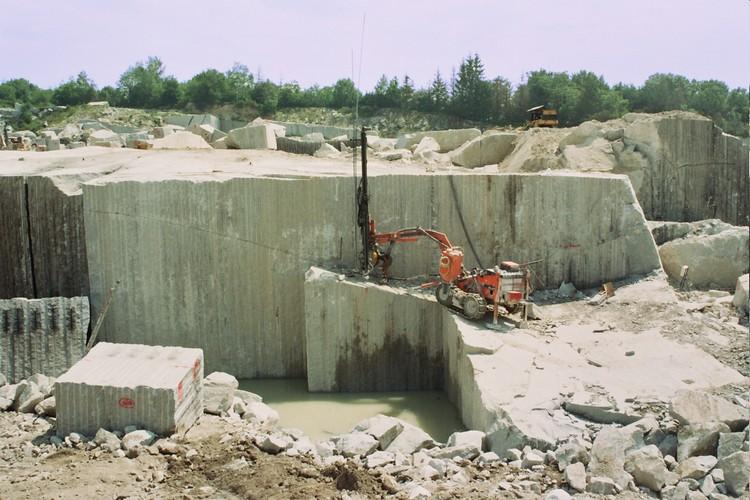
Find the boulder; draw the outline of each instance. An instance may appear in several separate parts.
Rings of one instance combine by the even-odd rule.
[[[744,451],[740,451],[732,454],[722,459],[718,464],[719,468],[723,470],[724,474],[724,483],[728,491],[735,496],[739,496],[746,493],[750,482],[750,452]]]
[[[750,274],[745,274],[737,278],[734,296],[732,303],[739,313],[742,314],[747,315],[750,308],[749,298],[750,280]]]
[[[560,489],[553,489],[545,494],[543,498],[545,500],[569,500],[572,498],[569,493],[564,490]]]
[[[698,228],[682,238],[673,240],[659,247],[659,254],[664,268],[669,277],[679,281],[682,266],[689,266],[688,279],[693,286],[701,288],[714,287],[730,289],[735,286],[738,277],[747,273],[750,266],[750,250],[748,246],[750,230],[746,227],[737,227],[718,221],[706,221],[705,225]]]
[[[440,146],[434,138],[428,136],[427,137],[423,137],[420,141],[415,147],[413,151],[414,156],[418,158],[423,159],[427,153],[438,152],[440,151]]]
[[[382,138],[375,136],[368,136],[367,140],[368,142],[368,146],[372,148],[375,152],[380,152],[394,149],[397,139],[386,138]]]
[[[671,415],[683,425],[691,425],[700,423],[717,422],[725,423],[731,430],[738,431],[744,429],[748,424],[748,411],[720,397],[712,395],[702,391],[687,390],[677,392],[670,402],[669,410]]]
[[[259,448],[264,451],[271,454],[277,454],[292,447],[293,445],[293,440],[291,437],[281,434],[275,434],[264,435],[256,437],[256,443]]]
[[[588,467],[590,475],[611,478],[620,489],[624,489],[633,477],[625,470],[626,454],[643,446],[643,431],[634,424],[631,424],[622,428],[605,427],[598,433],[591,449],[591,460]]]
[[[472,460],[480,455],[482,449],[473,444],[468,443],[454,446],[449,446],[445,448],[434,448],[430,450],[428,454],[434,458],[441,459],[451,459],[459,458],[468,460]]]
[[[313,132],[302,135],[301,140],[304,142],[324,142],[325,138],[323,134],[319,132]]]
[[[402,421],[403,429],[391,443],[387,447],[385,451],[398,452],[405,454],[411,454],[419,450],[431,448],[435,446],[435,442],[431,436],[421,429]]]
[[[153,149],[180,150],[212,149],[211,145],[206,142],[202,137],[193,133],[185,131],[178,131],[161,139],[156,139],[152,141]]]
[[[633,451],[627,454],[625,462],[625,470],[632,475],[636,484],[641,486],[645,486],[653,491],[658,492],[666,485],[677,484],[677,475],[669,471],[657,446],[653,445],[649,445]]]
[[[484,443],[486,435],[484,432],[476,430],[469,430],[471,431],[456,432],[450,435],[447,442],[447,446],[451,447],[454,446],[470,445],[475,447],[481,451],[484,447]]]
[[[746,440],[746,432],[735,432],[733,433],[720,433],[717,448],[717,458],[720,460],[738,451],[742,451],[743,444]]]
[[[267,124],[261,124],[259,125],[251,125],[231,130],[228,135],[226,140],[227,146],[231,149],[277,149],[276,136],[273,128]]]
[[[52,417],[56,416],[56,401],[54,396],[48,397],[40,402],[34,407],[34,411],[37,415],[44,416],[48,416]]]
[[[156,435],[148,430],[135,430],[124,435],[121,441],[121,446],[125,451],[129,451],[134,448],[150,446],[156,439]]]
[[[584,441],[576,438],[558,447],[555,451],[556,458],[558,463],[558,467],[560,471],[564,471],[568,465],[581,462],[584,466],[589,464],[590,459],[590,455],[584,444]]]
[[[522,463],[522,467],[529,469],[537,465],[543,465],[545,462],[545,457],[543,453],[538,450],[530,450],[524,453]]]
[[[611,478],[603,476],[593,476],[590,481],[587,490],[588,492],[601,495],[613,495],[618,493],[621,489]]]
[[[213,372],[204,378],[203,387],[204,411],[207,413],[219,415],[228,411],[233,403],[234,391],[237,390],[239,384],[236,378],[229,374],[222,372]]]
[[[341,156],[341,152],[333,146],[329,144],[324,142],[313,154],[314,157],[321,158],[337,158]]]
[[[277,411],[264,403],[257,401],[252,401],[248,402],[244,402],[245,406],[245,410],[242,416],[243,420],[252,422],[267,428],[275,426],[279,420],[279,415]]]
[[[708,455],[709,456],[701,456],[691,457],[679,463],[674,472],[679,475],[680,479],[692,479],[699,480],[706,476],[716,465],[718,461],[716,457]]]
[[[500,164],[513,150],[515,140],[518,134],[510,132],[504,132],[492,131],[484,134],[469,141],[450,153],[450,159],[454,165],[470,168],[475,168],[493,164]]]
[[[213,126],[209,124],[191,124],[186,128],[186,132],[187,131],[200,136],[208,143],[212,142],[227,135],[217,129]],[[214,135],[218,132],[220,133],[214,138]]]
[[[375,451],[367,456],[365,463],[368,468],[372,468],[381,467],[395,462],[395,456],[393,453],[382,451]]]
[[[344,457],[366,456],[375,451],[378,446],[378,442],[374,437],[369,434],[361,432],[354,432],[340,436],[335,440],[336,448]]]
[[[489,451],[480,454],[478,458],[477,456],[476,462],[478,465],[483,466],[491,464],[500,462],[501,459],[495,452]]]
[[[228,149],[227,141],[227,137],[223,137],[219,139],[210,143],[211,147],[215,149]]]
[[[459,147],[466,142],[481,135],[480,129],[470,128],[468,129],[455,129],[436,131],[431,131],[412,133],[399,136],[394,147],[397,149],[409,149],[420,142],[425,137],[431,137],[439,144],[441,153],[451,151]]]
[[[29,377],[27,381],[37,385],[40,392],[47,396],[51,395],[54,391],[54,384],[56,379],[54,377],[50,377],[43,374],[38,373]]]
[[[241,399],[246,405],[255,402],[262,402],[263,398],[259,395],[245,390],[236,389],[234,392],[234,397]]]
[[[405,426],[399,419],[381,414],[376,415],[360,422],[353,429],[354,432],[364,432],[374,437],[378,441],[380,450],[385,450],[401,432]]]
[[[121,448],[121,441],[115,434],[104,429],[99,429],[96,434],[94,438],[94,443],[99,446],[102,450],[113,452]]]
[[[718,443],[719,434],[729,432],[729,427],[725,424],[721,422],[706,422],[682,426],[678,432],[678,439],[677,460],[680,462],[692,456],[711,455],[716,455]]]
[[[108,129],[100,129],[92,131],[88,134],[87,143],[90,146],[117,147],[122,147],[124,144],[120,135]]]
[[[583,463],[577,462],[567,466],[564,471],[564,477],[570,488],[579,492],[585,491],[586,487],[586,471]]]
[[[18,395],[15,402],[14,407],[15,410],[21,413],[32,413],[37,405],[45,399],[45,395],[35,383],[31,382],[26,382],[24,388]]]
[[[376,157],[386,161],[407,160],[411,159],[412,155],[411,151],[407,149],[396,149],[392,150],[387,150],[376,153]]]

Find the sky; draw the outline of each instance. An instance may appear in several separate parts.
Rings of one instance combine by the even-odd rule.
[[[670,72],[696,79],[720,79],[732,87],[747,87],[750,82],[750,0],[430,0],[237,0],[122,0],[36,0],[32,1],[0,0],[0,81],[23,77],[43,87],[55,86],[84,70],[100,86],[113,85],[128,67],[153,55],[162,59],[168,73],[182,81],[207,68],[225,71],[237,62],[273,81],[296,81],[304,87],[314,84],[328,85],[340,78],[352,77],[362,90],[370,90],[381,75],[409,75],[418,87],[427,86],[438,69],[447,78],[467,54],[480,54],[487,77],[503,76],[517,85],[527,72],[538,69],[575,72],[584,68],[602,76],[611,84],[619,82],[642,84],[651,73]]]

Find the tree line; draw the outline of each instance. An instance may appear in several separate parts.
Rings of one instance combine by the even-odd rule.
[[[603,78],[589,71],[572,73],[538,70],[529,72],[521,83],[515,86],[503,77],[488,78],[478,54],[466,56],[450,75],[436,73],[432,82],[425,88],[416,88],[410,76],[396,77],[382,76],[371,91],[361,94],[350,79],[341,79],[331,86],[314,85],[303,89],[297,82],[277,83],[252,74],[245,65],[236,64],[226,72],[210,69],[200,72],[184,83],[166,73],[162,61],[156,57],[137,63],[126,70],[115,85],[98,88],[84,71],[53,89],[43,89],[24,79],[13,79],[0,84],[0,106],[13,106],[19,102],[23,109],[53,105],[77,105],[96,100],[107,100],[111,105],[150,109],[175,109],[187,111],[205,111],[223,105],[255,109],[260,115],[268,116],[283,108],[318,107],[338,109],[358,107],[364,117],[385,108],[443,114],[487,125],[522,125],[528,118],[526,109],[542,104],[558,109],[561,126],[572,126],[591,119],[602,121],[619,117],[630,111],[655,112],[678,109],[695,111],[711,118],[728,133],[748,137],[748,90],[744,88],[731,89],[723,82],[716,80],[690,80],[683,76],[666,73],[653,74],[640,86],[620,83],[610,86]]]

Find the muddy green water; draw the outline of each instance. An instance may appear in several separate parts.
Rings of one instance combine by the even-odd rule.
[[[361,420],[380,413],[400,418],[423,429],[438,441],[445,442],[451,433],[464,428],[456,409],[448,399],[445,393],[438,391],[388,392],[380,393],[308,393],[305,379],[258,379],[240,381],[240,389],[251,391],[262,396],[265,402],[279,412],[281,426],[299,428],[314,440],[321,440],[334,435],[348,432]]]

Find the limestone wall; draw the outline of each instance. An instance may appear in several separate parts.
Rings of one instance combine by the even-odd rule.
[[[356,260],[352,177],[230,178],[225,181],[173,179],[144,182],[130,178],[103,178],[84,186],[84,207],[92,307],[96,313],[113,282],[121,281],[100,335],[107,341],[197,347],[204,349],[208,371],[220,369],[241,377],[305,376],[304,274],[311,265],[352,268]],[[660,267],[655,245],[625,176],[586,177],[575,175],[465,175],[454,177],[457,198],[470,235],[485,266],[508,259],[524,262],[543,259],[534,269],[539,284],[555,288],[564,280],[591,287],[632,274],[645,273]],[[381,231],[419,225],[444,230],[456,244],[466,248],[468,266],[476,265],[459,220],[448,176],[380,175],[371,178],[372,211]],[[400,276],[435,273],[438,253],[428,241],[396,248],[393,275]]]

